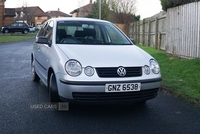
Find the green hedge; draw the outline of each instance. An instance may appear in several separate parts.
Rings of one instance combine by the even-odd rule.
[[[185,4],[186,4],[194,2],[200,1],[200,0],[159,0],[161,1],[162,9],[165,11],[167,11],[168,8],[170,8],[178,6]]]

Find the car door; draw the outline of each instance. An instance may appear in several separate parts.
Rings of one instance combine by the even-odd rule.
[[[16,29],[17,32],[22,32],[24,28],[24,23],[19,23],[19,25]]]
[[[44,62],[45,62],[43,55],[45,54],[43,54],[44,48],[42,47],[46,46],[46,44],[42,44],[38,43],[35,42],[33,48],[34,55],[35,65],[35,69],[40,78],[45,82],[46,78],[44,71],[45,73],[47,69]],[[36,37],[36,41],[38,37],[43,36],[44,36],[47,29],[48,25],[49,22],[46,22],[43,26],[38,33]]]
[[[17,32],[18,26],[19,28],[19,23],[14,23],[10,25],[9,30],[11,32]]]
[[[48,41],[50,44],[42,44],[40,49],[41,55],[41,61],[42,65],[45,69],[43,70],[42,75],[44,75],[45,81],[46,83],[48,75],[46,74],[48,74],[49,60],[49,50],[51,46],[52,42],[52,37],[53,25],[53,21],[49,21],[49,22],[45,30],[44,36],[47,37]]]

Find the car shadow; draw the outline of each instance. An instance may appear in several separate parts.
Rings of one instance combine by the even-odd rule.
[[[61,111],[53,109],[47,110],[53,112],[57,115],[55,116],[60,116],[64,118],[66,118],[70,116],[74,117],[86,117],[90,116],[97,117],[116,117],[133,115],[144,114],[148,113],[151,108],[151,100],[150,100],[145,103],[127,103],[103,104],[89,104],[69,103],[68,106],[68,110]],[[39,89],[38,93],[39,93],[38,97],[39,103],[45,103],[49,104],[50,103],[48,99],[48,91],[47,87],[42,83],[44,82],[39,82]]]

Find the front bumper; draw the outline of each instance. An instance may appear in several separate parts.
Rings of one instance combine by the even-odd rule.
[[[119,102],[130,101],[132,102],[143,101],[151,99],[156,97],[161,84],[161,78],[157,78],[155,79],[144,80],[124,81],[110,81],[98,82],[92,81],[94,82],[89,82],[81,81],[83,82],[73,81],[67,81],[63,79],[61,79],[57,80],[58,86],[58,90],[61,100],[65,101],[82,102],[87,102],[85,103],[92,102]],[[121,92],[109,93],[105,92],[105,84],[109,84],[107,83],[141,83],[141,89],[140,91],[126,92]]]
[[[4,33],[3,32],[3,28],[0,28],[0,32]]]

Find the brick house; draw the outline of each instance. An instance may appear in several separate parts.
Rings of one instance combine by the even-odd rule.
[[[71,17],[71,16],[63,12],[62,13],[58,7],[58,10],[56,11],[48,11],[43,13],[37,14],[35,17],[35,21],[38,23],[36,24],[41,24],[45,21],[51,18],[67,17]]]
[[[44,13],[44,12],[41,8],[37,6],[29,7],[23,7],[23,6],[19,8],[15,8],[16,13],[15,20],[16,21],[23,21],[30,25],[33,25],[34,26],[38,23],[36,19],[34,18],[39,14]]]
[[[15,19],[17,21],[24,21],[28,23],[29,25],[36,26],[39,24],[41,24],[45,21],[51,18],[66,17],[71,17],[71,16],[67,14],[62,12],[58,9],[57,11],[52,11],[44,12],[40,7],[37,6],[33,7],[23,7],[14,9],[16,10],[16,13],[17,15]]]
[[[7,0],[0,0],[0,27],[5,26],[3,25],[8,25],[14,22],[15,13],[15,9],[11,8],[5,8],[5,1]]]
[[[23,21],[30,25],[34,26],[38,26],[36,25],[41,24],[48,19],[52,18],[65,17],[71,17],[71,16],[67,14],[62,12],[58,9],[58,11],[52,11],[44,12],[41,8],[37,6],[29,7],[22,7],[24,6],[17,8],[5,8],[5,1],[7,0],[0,0],[0,29],[3,26],[8,25],[16,21]]]
[[[4,24],[4,4],[5,0],[0,0],[0,26],[1,28]]]
[[[69,13],[72,14],[72,17],[85,17],[91,12],[92,8],[92,4],[93,4],[92,0],[90,0],[90,3],[86,5],[76,9]]]
[[[4,11],[5,11],[4,14],[4,25],[8,25],[14,22],[15,19],[13,18],[16,16],[15,11],[15,9],[11,8],[5,8]]]

